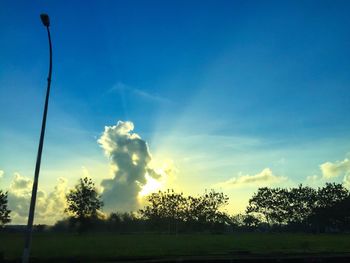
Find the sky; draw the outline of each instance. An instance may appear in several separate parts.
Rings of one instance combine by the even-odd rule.
[[[207,188],[222,191],[230,197],[229,214],[243,212],[250,196],[261,186],[291,187],[301,183],[316,187],[328,182],[335,182],[350,186],[350,90],[350,1],[99,1],[15,1],[3,0],[0,5],[0,189],[9,192],[9,205],[12,210],[13,223],[22,223],[26,221],[39,137],[48,69],[48,48],[47,35],[38,15],[44,11],[50,15],[53,46],[53,74],[46,133],[39,184],[40,192],[37,204],[36,223],[52,223],[63,215],[57,215],[57,207],[64,207],[64,194],[84,176],[92,177],[104,199],[106,212],[121,210],[135,210],[142,204],[143,196],[153,191],[171,188],[193,195],[203,193]]]

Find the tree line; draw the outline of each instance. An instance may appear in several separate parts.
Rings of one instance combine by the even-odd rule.
[[[252,227],[267,227],[279,229],[292,230],[314,231],[318,232],[331,231],[350,231],[350,193],[342,184],[330,183],[326,183],[325,186],[314,189],[310,187],[301,185],[297,187],[288,189],[284,188],[271,188],[265,187],[261,188],[250,198],[249,203],[246,209],[246,214],[242,221],[244,225]]]
[[[329,231],[338,232],[350,231],[350,193],[343,185],[334,183],[327,183],[322,187],[316,189],[302,185],[292,188],[277,188],[263,187],[258,189],[249,200],[245,213],[233,215],[224,210],[230,199],[223,193],[212,190],[198,196],[186,196],[182,193],[178,193],[173,190],[160,191],[147,196],[144,207],[136,212],[125,213],[115,212],[105,215],[102,211],[103,206],[102,197],[98,193],[92,180],[88,178],[82,178],[76,186],[66,195],[67,203],[66,213],[68,217],[57,222],[51,229],[58,231],[105,231],[128,232],[165,232],[170,233],[193,232],[264,231],[288,231],[321,232]],[[0,191],[0,224],[3,225],[10,222],[10,211],[7,207],[7,193]]]

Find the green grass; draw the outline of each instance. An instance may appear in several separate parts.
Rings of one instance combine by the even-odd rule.
[[[316,235],[308,234],[297,234],[249,233],[222,235],[198,234],[186,235],[164,235],[146,234],[122,235],[111,233],[83,234],[42,233],[33,235],[31,256],[44,259],[55,258],[69,258],[76,257],[81,258],[100,259],[126,257],[154,257],[189,256],[226,255],[232,254],[236,251],[248,251],[252,253],[262,254],[267,253],[339,253],[350,252],[350,235],[342,234],[320,234]],[[20,257],[22,253],[24,239],[23,234],[0,233],[0,252],[2,251],[6,259],[15,259]]]

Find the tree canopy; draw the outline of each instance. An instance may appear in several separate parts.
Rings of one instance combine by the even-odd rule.
[[[165,191],[161,191],[152,194],[147,197],[147,204],[143,209],[139,210],[142,219],[153,221],[159,225],[166,224],[170,228],[174,228],[177,232],[179,224],[188,228],[197,229],[200,227],[211,225],[225,225],[228,221],[229,216],[221,209],[228,204],[228,197],[222,193],[212,190],[202,195],[196,197],[190,196],[184,196],[183,193],[177,193],[172,190]]]
[[[8,203],[7,192],[2,192],[4,191],[0,190],[0,226],[3,226],[8,223],[11,222],[10,214],[11,210],[8,209]]]
[[[350,199],[349,192],[342,184],[326,183],[325,187],[319,187],[317,190],[300,184],[298,187],[289,189],[281,188],[270,188],[266,187],[257,189],[259,190],[252,196],[247,207],[246,212],[249,217],[246,219],[248,223],[254,222],[255,226],[257,221],[261,223],[266,223],[270,226],[302,226],[308,228],[315,228],[320,229],[320,227],[324,230],[326,226],[335,228],[339,227],[349,221],[350,217],[349,206]]]
[[[103,206],[103,202],[100,200],[101,198],[97,191],[93,182],[90,178],[85,177],[80,179],[78,184],[68,193],[66,197],[67,201],[67,205],[66,212],[70,213],[75,217],[79,219],[94,217],[97,217],[99,211]]]

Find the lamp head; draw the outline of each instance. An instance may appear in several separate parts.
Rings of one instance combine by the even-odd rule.
[[[40,15],[41,20],[44,26],[49,27],[50,23],[50,20],[48,15],[44,13]]]

